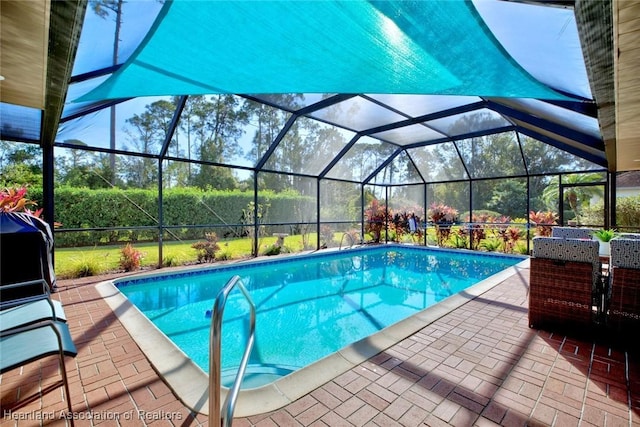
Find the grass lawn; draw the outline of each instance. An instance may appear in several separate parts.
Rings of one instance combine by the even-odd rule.
[[[125,244],[118,245],[72,248],[56,248],[55,253],[55,270],[57,277],[62,279],[97,275],[109,272],[124,271],[120,264],[121,251]],[[198,263],[197,251],[192,246],[195,241],[171,241],[163,243],[163,261],[159,262],[158,242],[139,243],[133,244],[133,248],[142,253],[141,267],[175,266]],[[251,251],[251,238],[238,238],[218,241],[219,249],[215,254],[217,260],[224,259],[241,259],[250,257]],[[291,252],[299,252],[304,250],[303,235],[293,235],[285,238],[285,247]],[[271,236],[260,237],[259,254],[263,255],[266,249],[273,245],[278,238]],[[500,242],[493,238],[484,240],[479,250],[500,251]],[[314,248],[318,236],[314,233],[308,233],[307,238],[308,245]],[[436,244],[435,229],[427,229],[429,244]],[[526,241],[521,240],[515,253],[526,253]],[[335,233],[333,245],[338,246],[344,233]],[[453,231],[451,236],[446,243],[446,247],[456,247]],[[403,242],[415,242],[410,238],[405,236]],[[495,244],[491,248],[487,243],[491,241]],[[466,248],[468,244],[464,244],[460,247]]]
[[[55,248],[55,275],[61,279],[96,275],[112,271],[122,271],[120,261],[122,245],[117,245],[71,248]],[[197,251],[190,246],[196,241],[177,241],[163,242],[163,266],[174,266],[197,263]],[[216,257],[224,257],[224,259],[241,259],[251,256],[251,238],[245,238],[217,241],[220,248],[216,253]],[[157,242],[132,244],[133,248],[141,252],[143,256],[141,263],[142,267],[159,266],[159,254]],[[285,246],[293,252],[303,251],[302,235],[295,235],[285,238]],[[260,238],[259,254],[263,253],[265,249],[276,242],[276,237],[269,236]],[[316,235],[311,233],[308,237],[308,242],[315,243]]]

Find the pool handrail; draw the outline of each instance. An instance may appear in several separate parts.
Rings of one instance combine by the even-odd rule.
[[[339,248],[340,251],[342,248],[342,244],[344,240],[344,237],[347,236],[349,237],[351,241],[351,245],[348,247],[350,248],[354,246],[356,242],[355,243],[355,238],[349,233],[346,232],[342,235]]]
[[[249,359],[254,340],[256,312],[255,305],[246,289],[243,285],[239,276],[235,274],[219,292],[213,305],[210,335],[210,358],[209,381],[209,426],[217,425],[228,426],[232,424],[234,410]],[[236,378],[225,399],[222,410],[220,405],[221,377],[221,338],[222,318],[228,295],[237,286],[247,300],[250,307],[249,336]]]

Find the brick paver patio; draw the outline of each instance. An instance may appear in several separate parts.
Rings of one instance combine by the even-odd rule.
[[[425,425],[484,426],[495,425],[518,426],[623,426],[640,425],[640,365],[637,355],[595,342],[529,329],[527,319],[528,270],[520,273],[411,336],[282,409],[267,414],[234,420],[234,426],[416,426]],[[65,360],[71,384],[71,396],[76,426],[191,426],[208,425],[207,416],[193,413],[181,403],[157,374],[114,314],[97,293],[94,279],[59,281],[60,291],[54,296],[62,301],[78,351],[77,357]],[[0,426],[66,425],[68,421],[58,417],[66,411],[63,388],[57,387],[60,377],[56,357],[52,357],[0,375],[2,415]]]

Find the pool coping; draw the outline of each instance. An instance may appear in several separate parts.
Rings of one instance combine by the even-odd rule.
[[[383,329],[274,382],[260,387],[240,391],[234,414],[239,418],[266,413],[284,407],[367,360],[419,331],[448,313],[481,295],[512,276],[529,267],[529,257],[524,260],[483,280],[468,288],[443,300],[437,304]],[[163,333],[115,287],[114,280],[97,283],[96,289],[138,345],[155,369],[182,403],[196,412],[206,415],[209,413],[208,399],[209,375],[198,366]],[[224,402],[228,389],[223,386],[220,401]]]

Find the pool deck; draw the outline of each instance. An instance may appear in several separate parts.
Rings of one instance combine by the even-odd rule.
[[[280,409],[234,420],[234,426],[373,426],[466,425],[623,426],[640,425],[640,356],[588,339],[581,339],[530,329],[527,320],[528,269],[524,268],[479,296],[443,315],[413,334],[325,383]],[[54,296],[62,301],[78,352],[76,357],[66,359],[76,426],[191,426],[208,425],[207,416],[194,413],[183,404],[162,379],[97,289],[97,285],[110,277],[59,281],[60,291]],[[53,387],[60,379],[56,357],[50,357],[0,375],[2,417],[0,426],[66,425],[67,420],[54,419],[67,408],[62,387]]]

